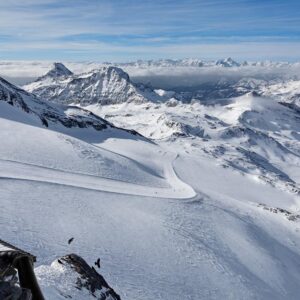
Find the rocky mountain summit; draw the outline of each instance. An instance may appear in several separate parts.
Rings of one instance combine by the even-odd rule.
[[[66,127],[77,127],[81,128],[88,127],[92,127],[97,130],[105,129],[109,126],[113,126],[108,122],[86,110],[76,107],[57,105],[46,102],[41,100],[35,96],[11,84],[7,81],[1,78],[0,79],[0,101],[4,101],[12,106],[19,108],[23,111],[40,120],[44,126],[48,127],[49,125],[60,124]]]
[[[64,104],[79,104],[83,106],[94,104],[99,104],[103,105],[123,103],[127,102],[142,103],[147,102],[149,97],[153,100],[157,100],[160,98],[153,90],[145,89],[145,86],[142,87],[131,82],[129,75],[120,68],[112,66],[103,66],[98,69],[83,74],[75,75],[64,66],[56,63],[50,71],[45,75],[39,78],[34,82],[23,87],[28,91],[41,98],[53,102]]]

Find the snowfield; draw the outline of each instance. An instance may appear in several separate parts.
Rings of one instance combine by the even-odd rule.
[[[58,258],[70,253],[80,254],[91,266],[99,256],[101,260],[100,272],[123,300],[242,299],[298,299],[300,291],[300,202],[299,193],[300,171],[300,120],[298,111],[279,103],[269,95],[249,93],[242,96],[218,99],[210,103],[196,101],[185,103],[173,98],[174,94],[160,90],[156,93],[161,97],[168,95],[169,100],[138,103],[129,102],[105,105],[94,104],[72,107],[45,102],[0,80],[0,176],[1,238],[37,256],[36,273],[46,299],[96,299],[86,290],[79,291],[75,286],[75,278],[71,272],[56,262]],[[118,127],[135,130],[142,135]],[[234,64],[228,60],[219,63]],[[75,240],[68,245],[71,236]]]

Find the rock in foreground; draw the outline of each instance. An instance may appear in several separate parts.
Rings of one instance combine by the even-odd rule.
[[[94,268],[89,266],[81,257],[75,254],[70,254],[56,260],[49,266],[42,265],[36,269],[36,274],[38,278],[46,299],[60,299],[62,296],[68,299],[75,299],[79,300],[86,299],[111,300],[121,300],[120,296],[111,288],[105,280]]]

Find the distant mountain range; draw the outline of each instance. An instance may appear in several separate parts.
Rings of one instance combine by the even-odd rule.
[[[209,61],[198,59],[191,58],[179,59],[169,59],[147,60],[139,60],[132,62],[119,63],[105,62],[104,64],[117,66],[124,67],[136,67],[140,68],[155,67],[211,67],[215,66],[224,67],[235,67],[258,66],[268,67],[273,66],[284,66],[288,65],[299,64],[299,63],[278,62],[266,61],[261,61],[253,62],[247,61],[239,62],[235,60],[230,57],[227,58]]]
[[[254,92],[260,95],[268,96],[272,95],[282,102],[289,104],[294,108],[299,109],[300,89],[300,80],[296,79],[283,79],[263,75],[258,79],[255,74],[253,76],[221,77],[212,81],[210,80],[191,86],[182,82],[182,86],[178,86],[171,90],[153,88],[150,84],[146,84],[133,82],[128,74],[124,70],[119,67],[109,65],[101,66],[97,69],[85,73],[75,74],[61,63],[54,63],[53,67],[44,75],[35,80],[35,81],[24,86],[24,89],[42,99],[62,104],[72,104],[86,106],[95,104],[104,105],[126,103],[134,103],[139,104],[148,102],[148,101],[157,103],[167,101],[173,99],[186,103],[197,100],[207,104],[211,104],[218,99],[226,99],[241,96],[250,92]],[[223,66],[221,68],[242,67],[230,58],[216,62],[216,67]],[[162,67],[167,64],[185,64],[195,65],[196,61],[177,61],[167,60],[159,63]],[[139,67],[146,66],[144,62],[140,62]],[[154,61],[150,63],[156,64],[157,62]],[[197,79],[195,74],[194,79]]]

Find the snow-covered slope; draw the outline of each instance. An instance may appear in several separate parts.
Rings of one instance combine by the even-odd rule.
[[[43,125],[47,127],[59,124],[69,128],[74,127],[85,128],[92,127],[97,130],[101,130],[113,126],[106,121],[92,114],[91,112],[75,107],[59,105],[54,105],[41,100],[29,93],[11,84],[0,77],[0,100],[2,105],[4,102],[28,114],[22,121],[27,122],[31,122],[39,124],[42,122]],[[12,113],[10,117],[16,117],[14,116],[20,112],[16,109],[16,113]],[[3,116],[7,116],[4,112]]]
[[[4,212],[0,219],[1,238],[38,256],[37,274],[47,299],[55,300],[69,294],[76,300],[95,299],[89,292],[77,290],[74,275],[69,268],[58,265],[58,258],[68,253],[78,253],[91,265],[101,256],[101,273],[123,300],[242,299],[299,299],[300,261],[299,151],[299,112],[280,104],[272,98],[253,93],[241,97],[202,102],[196,101],[186,104],[172,98],[174,94],[166,93],[171,99],[164,103],[126,103],[110,105],[88,105],[85,110],[45,102],[1,80],[0,123],[0,210]],[[136,130],[155,141],[151,142],[143,137],[115,127],[100,117],[105,118],[119,126]],[[60,120],[72,118],[77,121],[68,127]],[[84,115],[85,126],[80,126],[78,122]],[[100,122],[104,127],[93,126],[94,122]],[[158,89],[157,94],[165,96],[165,92]],[[67,240],[74,236],[74,241],[69,245]],[[46,112],[51,111],[51,119]]]
[[[119,68],[111,66],[104,66],[96,70],[78,75],[74,75],[61,64],[55,64],[53,68],[45,75],[39,78],[34,82],[25,86],[24,89],[42,98],[52,102],[67,104],[79,104],[83,106],[93,104],[113,104],[127,102],[142,103],[148,101],[148,97],[152,100],[158,100],[160,97],[152,90],[144,86],[134,85],[130,80],[129,75]]]
[[[263,95],[267,95],[267,96],[276,98],[279,101],[286,104],[290,107],[296,109],[299,113],[300,109],[300,81],[298,80],[287,80],[289,81],[285,81],[272,84],[264,86],[262,86],[259,90]]]
[[[97,189],[109,191],[122,191],[124,194],[129,187],[128,193],[146,195],[159,195],[163,197],[178,197],[177,191],[184,197],[188,194],[193,195],[193,191],[180,182],[172,173],[172,156],[165,156],[166,162],[160,168],[155,170],[125,156],[121,156],[97,146],[103,141],[110,138],[133,140],[147,148],[150,156],[154,145],[134,131],[129,131],[117,128],[108,122],[86,110],[76,107],[59,106],[42,101],[3,80],[0,83],[0,117],[2,145],[0,152],[1,174],[14,174],[15,170],[22,169],[16,176],[21,179],[25,177],[39,181],[41,176],[45,182],[60,183]],[[21,147],[24,151],[10,151]]]
[[[275,213],[269,209],[279,207],[297,216],[299,201],[294,196],[258,182],[248,177],[242,176],[218,165],[214,159],[186,153],[176,144],[171,144],[168,150],[181,152],[173,164],[176,174],[195,189],[197,195],[185,200],[145,197],[124,194],[121,190],[116,193],[108,193],[90,188],[84,188],[65,185],[63,180],[69,176],[66,172],[57,184],[49,183],[41,177],[39,181],[28,178],[28,174],[22,178],[16,178],[23,168],[17,168],[8,176],[0,180],[0,209],[4,211],[0,225],[3,238],[37,255],[38,259],[37,271],[44,292],[48,299],[60,299],[59,289],[67,287],[72,289],[66,294],[74,295],[76,300],[90,299],[85,292],[79,293],[73,290],[67,282],[60,282],[58,290],[53,288],[53,282],[68,275],[51,262],[70,252],[79,253],[92,266],[97,257],[101,257],[101,273],[122,299],[167,300],[198,299],[298,299],[300,274],[297,262],[300,257],[299,223],[288,219],[285,214],[280,212]],[[158,169],[164,158],[157,156],[148,157],[146,145],[137,146],[135,141],[128,142],[123,139],[110,139],[101,144],[107,149],[115,150],[124,155],[131,155],[140,160],[147,159],[152,160],[154,169]],[[157,146],[157,154],[167,151]],[[72,244],[68,245],[67,240],[71,237],[75,237]],[[22,151],[14,148],[16,152]]]
[[[142,109],[132,105],[120,105],[103,107],[95,106],[87,107],[94,113],[106,118],[119,125],[134,129],[148,137],[157,140],[162,140],[170,144],[178,144],[189,152],[194,152],[201,156],[215,157],[221,165],[235,169],[242,173],[277,186],[284,190],[299,193],[300,171],[300,145],[299,141],[300,131],[300,120],[297,112],[278,103],[273,99],[260,96],[250,93],[245,96],[230,99],[208,102],[204,104],[197,102],[193,104],[183,104],[173,99],[163,104],[145,104]]]

